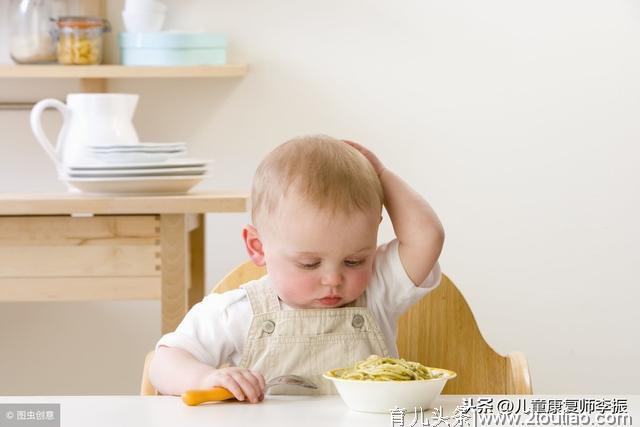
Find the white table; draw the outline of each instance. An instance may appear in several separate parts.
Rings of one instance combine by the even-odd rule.
[[[193,407],[185,406],[178,397],[166,396],[6,396],[0,398],[0,404],[51,403],[61,403],[61,426],[68,427],[132,426],[139,427],[149,426],[170,427],[207,426],[226,426],[239,427],[243,426],[278,427],[302,426],[306,427],[327,426],[371,427],[380,426],[393,426],[391,414],[377,414],[361,413],[350,410],[338,396],[269,396],[260,404],[251,404],[233,401],[209,404]],[[444,415],[451,415],[465,397],[479,398],[475,396],[448,395],[439,397],[434,406],[441,406]],[[628,399],[628,414],[634,418],[635,424],[640,420],[640,395],[614,397]],[[526,400],[535,399],[599,398],[597,396],[545,396],[528,396]],[[405,414],[404,426],[410,426],[414,416],[413,410]],[[508,396],[484,396],[499,400]],[[431,411],[425,411],[425,417],[431,419]],[[418,420],[417,427],[422,424]]]
[[[244,426],[277,427],[302,426],[308,427],[323,426],[347,426],[352,427],[365,426],[369,427],[382,426],[387,427],[391,425],[391,414],[375,414],[361,413],[350,410],[338,396],[267,396],[263,402],[254,404],[232,401],[190,407],[184,404],[178,397],[168,396],[13,396],[0,398],[0,403],[61,403],[61,426],[66,427],[133,426],[137,427],[152,426],[164,427],[211,426],[226,426],[239,427]],[[459,396],[441,397],[438,403],[453,409],[461,401]],[[405,425],[414,417],[412,413],[406,415],[409,419]]]

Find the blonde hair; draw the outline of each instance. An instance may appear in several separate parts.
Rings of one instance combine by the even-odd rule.
[[[334,213],[338,212],[348,214],[356,210],[368,213],[374,209],[380,214],[384,202],[382,187],[378,176],[370,162],[356,149],[340,140],[324,135],[295,137],[277,147],[265,157],[258,167],[254,176],[251,199],[252,203],[252,221],[257,226],[264,215],[275,212],[280,202],[289,192],[293,192],[320,209]]]

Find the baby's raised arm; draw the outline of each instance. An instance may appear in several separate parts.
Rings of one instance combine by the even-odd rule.
[[[408,275],[416,286],[420,285],[428,276],[439,257],[444,243],[444,230],[437,216],[425,199],[394,173],[385,168],[381,162],[371,151],[356,143],[349,141],[344,141],[358,150],[370,161],[378,175],[382,185],[385,201],[385,207],[388,213],[399,244],[398,248],[401,261]]]
[[[152,384],[161,394],[170,395],[180,395],[188,389],[205,389],[218,386],[226,388],[240,401],[247,400],[254,404],[263,400],[265,383],[262,375],[258,373],[244,368],[230,367],[216,369],[198,360],[188,352],[179,348],[159,345],[149,367],[149,377]]]

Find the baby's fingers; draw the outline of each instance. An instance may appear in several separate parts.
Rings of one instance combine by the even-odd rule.
[[[245,395],[239,383],[230,375],[222,377],[220,382],[221,386],[225,388],[231,392],[237,400],[241,401],[245,401]]]
[[[265,386],[266,386],[266,382],[263,375],[261,373],[254,371],[250,370],[251,375],[256,378],[260,386],[260,390],[264,392]]]
[[[342,140],[342,141],[356,149],[360,151],[364,150],[364,147],[361,145],[355,142],[347,140]]]
[[[362,153],[366,157],[373,156],[373,153],[362,145],[358,143],[352,141],[346,140],[342,141],[351,146]]]
[[[383,166],[381,162],[374,153],[360,144],[347,140],[342,140],[347,144],[355,148],[356,149],[367,158],[372,165],[377,174],[380,175],[383,169]]]
[[[241,372],[245,377],[254,387],[257,392],[258,396],[258,401],[263,400],[264,396],[265,382],[264,378],[261,374],[250,370],[246,370]]]
[[[262,392],[258,383],[256,379],[247,371],[239,371],[232,373],[233,377],[240,386],[244,394],[248,399],[252,403],[256,403],[260,401],[260,397]]]

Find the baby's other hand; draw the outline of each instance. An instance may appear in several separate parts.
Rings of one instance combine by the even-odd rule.
[[[261,374],[244,368],[234,367],[227,367],[225,368],[216,369],[204,378],[202,384],[202,388],[223,387],[230,391],[238,401],[242,401],[247,400],[252,403],[258,403],[264,399],[265,380]]]
[[[384,169],[384,167],[382,163],[375,154],[363,146],[357,143],[347,140],[342,141],[358,150],[361,153],[369,160],[378,176],[381,174]]]

